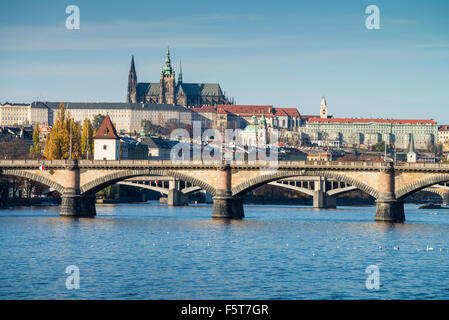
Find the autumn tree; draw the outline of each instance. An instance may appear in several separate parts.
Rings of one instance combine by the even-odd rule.
[[[93,138],[93,128],[90,120],[86,118],[84,121],[81,139],[81,153],[83,158],[88,159],[92,159],[93,157],[93,147],[94,143]]]
[[[72,150],[71,159],[80,159],[81,155],[81,129],[80,125],[76,123],[66,111],[65,104],[61,103],[58,110],[56,119],[54,122],[54,126],[48,135],[44,149],[44,154],[46,158],[51,160],[62,159],[70,159],[70,149]]]

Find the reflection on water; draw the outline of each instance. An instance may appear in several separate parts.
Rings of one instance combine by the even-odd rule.
[[[330,210],[315,210],[309,207],[264,205],[245,206],[245,219],[233,221],[210,219],[211,207],[206,205],[170,208],[153,202],[143,204],[97,205],[97,217],[75,219],[59,217],[58,207],[6,210],[0,210],[0,299],[7,299],[201,299],[449,299],[448,253],[449,249],[449,210],[419,210],[413,205],[406,205],[406,223],[394,224],[374,222],[374,207],[347,207]],[[373,292],[365,288],[366,267],[373,264],[380,266],[381,289]],[[77,265],[80,270],[80,290],[67,290],[65,268],[70,265]],[[429,244],[434,250],[425,250]]]

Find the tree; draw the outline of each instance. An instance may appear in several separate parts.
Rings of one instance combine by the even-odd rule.
[[[81,139],[81,153],[83,158],[88,159],[92,159],[93,157],[93,128],[91,123],[89,119],[86,118],[84,121]]]
[[[45,157],[51,160],[62,159],[70,159],[70,149],[71,147],[72,155],[71,159],[80,159],[81,155],[81,126],[72,120],[69,113],[66,115],[65,105],[61,102],[54,125],[47,138],[44,149],[44,153]]]
[[[34,145],[30,146],[30,156],[33,158],[40,158],[42,152],[39,139],[39,124],[37,123],[34,128],[33,133],[32,140],[33,138],[33,144]]]
[[[381,141],[377,143],[374,146],[374,150],[378,152],[384,152],[385,148],[385,142],[383,141]]]
[[[105,115],[100,114],[96,114],[98,115],[95,115],[92,122],[92,127],[93,125],[94,130],[98,130],[98,129],[103,121],[105,117]]]

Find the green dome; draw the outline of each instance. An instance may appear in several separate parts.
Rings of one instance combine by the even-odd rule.
[[[258,129],[257,125],[249,125],[245,127],[244,132],[253,132],[257,133]]]

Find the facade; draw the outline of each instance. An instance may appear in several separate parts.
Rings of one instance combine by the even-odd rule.
[[[109,116],[107,114],[94,137],[94,160],[120,160],[120,139],[115,129]]]
[[[0,126],[23,125],[30,124],[30,111],[29,104],[21,103],[10,103],[6,102],[5,104],[0,104]]]
[[[299,111],[295,108],[275,108],[270,105],[218,105],[215,107],[210,107],[194,108],[190,109],[197,114],[192,117],[195,119],[199,119],[205,123],[209,123],[211,127],[219,130],[228,129],[243,129],[249,125],[253,125],[253,116],[260,117],[264,117],[266,124],[267,130],[275,129],[291,131],[299,131],[300,123],[300,116]]]
[[[134,61],[134,57],[132,57],[128,79],[127,102],[136,103],[164,104],[177,105],[189,107],[196,107],[232,103],[225,96],[218,83],[184,83],[183,80],[181,65],[179,70],[178,81],[175,81],[175,72],[171,65],[170,52],[168,48],[165,63],[161,71],[160,82],[152,83],[137,82],[137,75]]]
[[[66,108],[76,122],[83,122],[86,118],[92,121],[95,116],[99,114],[108,115],[115,124],[117,131],[130,133],[139,132],[141,129],[142,120],[147,120],[154,124],[162,126],[168,123],[174,123],[178,125],[187,124],[191,124],[192,119],[190,110],[179,106],[154,104],[132,103],[117,103],[65,102]],[[37,118],[30,118],[33,123],[38,122],[43,125],[48,125],[52,126],[58,110],[60,102],[34,102],[30,105],[31,110],[38,110],[33,113],[40,116]]]
[[[415,146],[419,149],[426,149],[435,144],[438,137],[438,127],[434,120],[409,120],[387,119],[341,118],[330,118],[326,119],[320,118],[310,118],[306,124],[303,133],[309,137],[311,141],[324,140],[339,141],[342,146],[351,147],[371,147],[380,141],[384,141],[390,146],[394,146],[400,149],[407,149],[409,144],[410,134],[414,135]]]
[[[440,142],[444,144],[449,144],[449,125],[443,125],[439,127],[438,132],[438,142]]]
[[[252,116],[252,124],[246,126],[244,130],[240,131],[240,140],[243,145],[247,146],[251,146],[266,145],[268,141],[267,138],[267,125],[266,120],[263,114],[258,121],[256,114]]]

